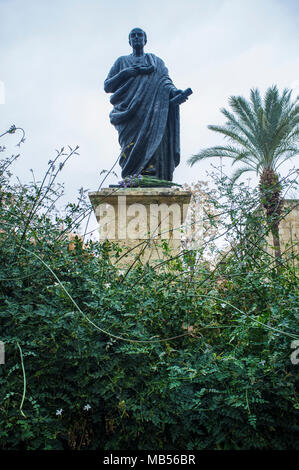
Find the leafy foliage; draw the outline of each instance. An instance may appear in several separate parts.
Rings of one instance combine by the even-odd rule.
[[[52,168],[59,160],[50,163],[48,184],[13,185],[7,173],[8,160],[3,162],[1,179],[0,236],[0,298],[1,337],[6,349],[6,363],[0,366],[0,448],[5,449],[236,449],[299,449],[297,380],[299,367],[290,362],[290,342],[297,338],[298,310],[298,266],[285,260],[279,273],[273,268],[273,260],[265,248],[263,228],[268,227],[252,209],[258,198],[241,188],[233,193],[225,178],[218,182],[217,194],[211,193],[209,202],[220,216],[210,221],[229,238],[231,248],[224,250],[214,265],[201,261],[203,247],[197,252],[185,250],[182,255],[157,268],[139,264],[130,270],[121,270],[111,263],[109,253],[117,248],[111,243],[84,242],[80,236],[73,235],[70,241],[67,234],[74,231],[89,211],[81,191],[78,204],[68,205],[64,216],[58,217],[53,204],[60,190],[55,184]],[[206,213],[206,225],[210,219]]]

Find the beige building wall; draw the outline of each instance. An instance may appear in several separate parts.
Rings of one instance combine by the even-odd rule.
[[[287,254],[291,256],[293,252],[294,253],[299,254],[299,200],[293,200],[289,199],[284,201],[283,210],[287,210],[287,215],[281,220],[279,229],[281,246],[282,253]],[[268,243],[273,244],[273,239],[271,235]]]

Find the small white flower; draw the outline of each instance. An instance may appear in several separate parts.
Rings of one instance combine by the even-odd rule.
[[[58,409],[60,410],[56,410],[56,414],[57,416],[60,415],[61,416],[62,415],[63,409]]]
[[[124,275],[125,273],[125,271],[123,270],[119,270],[119,275]]]
[[[110,288],[111,284],[112,283],[105,283],[104,286],[106,288]]]
[[[89,404],[86,404],[83,409],[86,411],[87,411],[92,408],[91,407]]]
[[[221,303],[221,307],[224,308],[226,307],[226,304],[225,303]]]

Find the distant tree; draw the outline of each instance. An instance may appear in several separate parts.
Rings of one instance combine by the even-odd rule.
[[[191,166],[207,158],[214,157],[227,157],[233,159],[233,164],[241,162],[246,165],[237,169],[232,176],[232,185],[244,172],[253,171],[260,176],[259,187],[261,203],[265,210],[268,224],[272,234],[276,260],[281,256],[279,233],[279,223],[282,211],[282,201],[281,186],[277,170],[282,163],[299,153],[298,141],[299,137],[299,96],[292,102],[290,90],[285,89],[280,96],[277,86],[272,86],[266,91],[263,101],[258,89],[251,89],[250,102],[241,96],[230,96],[229,103],[233,111],[232,113],[225,109],[220,110],[228,120],[223,126],[209,125],[209,129],[222,134],[229,139],[231,144],[204,149],[196,155],[192,156],[188,161]]]

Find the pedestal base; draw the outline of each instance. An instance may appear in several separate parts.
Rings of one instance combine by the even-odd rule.
[[[122,264],[131,264],[138,256],[138,262],[156,262],[165,258],[162,245],[166,242],[169,250],[168,257],[177,255],[181,249],[181,227],[185,219],[192,193],[173,187],[171,188],[108,188],[95,192],[90,192],[89,196],[99,225],[99,235],[100,241],[110,240],[119,244],[124,249],[122,254],[126,253],[122,260]]]

